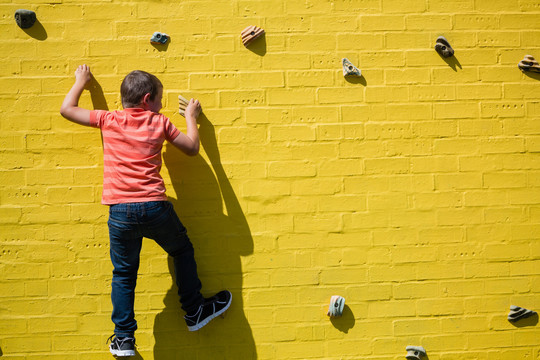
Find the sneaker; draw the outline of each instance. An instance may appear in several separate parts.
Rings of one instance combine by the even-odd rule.
[[[115,356],[120,357],[124,357],[135,356],[135,337],[118,337],[114,335],[108,338],[107,343],[110,341],[111,343],[109,347],[111,353]]]
[[[232,295],[229,291],[225,290],[218,293],[214,296],[210,298],[206,298],[203,303],[194,314],[188,314],[184,316],[184,318],[188,327],[189,331],[196,331],[203,327],[216,317],[224,313],[230,306],[232,299]]]

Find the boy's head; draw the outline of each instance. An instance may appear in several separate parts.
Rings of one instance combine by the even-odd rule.
[[[159,79],[155,76],[147,72],[139,70],[136,70],[129,73],[122,82],[121,87],[121,97],[123,108],[128,108],[141,107],[146,94],[149,94],[148,100],[155,101],[157,96],[161,93],[163,86]]]

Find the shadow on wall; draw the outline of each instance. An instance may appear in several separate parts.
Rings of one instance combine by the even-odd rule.
[[[534,315],[516,322],[511,322],[512,325],[517,328],[529,327],[533,327],[537,325],[539,321],[539,316],[536,312]]]
[[[349,306],[345,303],[342,316],[338,318],[330,318],[330,320],[333,326],[340,331],[346,334],[350,331],[349,330],[353,328],[355,324],[355,317],[352,311]]]
[[[45,41],[48,37],[47,32],[39,20],[36,20],[32,27],[26,29],[22,29],[26,34],[37,40],[41,41]]]
[[[103,90],[101,86],[96,79],[92,76],[91,81],[87,87],[90,93],[92,103],[95,110],[109,110],[109,108],[104,95]]]
[[[253,239],[246,219],[221,163],[214,128],[207,118],[202,113],[199,119],[201,143],[210,161],[210,165],[200,156],[189,158],[168,143],[163,158],[169,172],[173,186],[179,199],[170,199],[186,228],[194,246],[199,276],[203,285],[203,296],[210,296],[223,289],[229,289],[233,295],[232,307],[225,313],[225,319],[218,318],[197,332],[189,332],[183,318],[184,313],[181,309],[174,280],[171,280],[171,286],[164,299],[165,309],[155,317],[154,328],[155,343],[154,352],[154,360],[183,359],[257,359],[256,351],[251,329],[244,314],[242,296],[242,271],[240,257],[253,253]],[[169,257],[169,271],[174,275],[172,259]]]

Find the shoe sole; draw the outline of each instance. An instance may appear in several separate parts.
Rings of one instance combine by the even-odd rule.
[[[121,357],[131,357],[136,355],[134,350],[115,350],[111,348],[110,347],[110,351],[114,356]]]
[[[231,296],[228,303],[224,308],[208,317],[204,320],[201,322],[197,324],[192,326],[188,326],[188,330],[192,332],[200,329],[206,325],[212,320],[217,317],[223,314],[230,306],[232,302],[232,293],[229,292]]]

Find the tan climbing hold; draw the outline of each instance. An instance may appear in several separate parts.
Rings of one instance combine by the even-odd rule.
[[[518,65],[519,69],[525,72],[531,71],[540,73],[540,65],[536,59],[531,55],[525,55],[524,59],[520,61]]]
[[[189,103],[189,100],[180,95],[178,96],[179,104],[179,114],[185,117],[185,112],[186,108]]]
[[[253,26],[249,26],[242,31],[241,34],[242,41],[244,45],[246,47],[252,42],[264,34],[265,32],[264,30],[256,26],[251,25]]]

